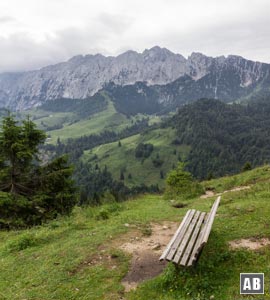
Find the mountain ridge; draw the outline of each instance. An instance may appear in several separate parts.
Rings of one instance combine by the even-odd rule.
[[[45,67],[39,70],[16,73],[0,73],[0,105],[18,110],[22,110],[40,105],[49,100],[62,98],[83,99],[93,95],[100,90],[107,84],[111,82],[119,86],[133,85],[137,82],[144,82],[149,86],[157,85],[162,86],[168,85],[181,78],[187,76],[191,78],[194,84],[207,76],[211,78],[203,86],[203,90],[212,89],[212,94],[204,94],[200,97],[211,97],[223,99],[223,92],[217,93],[227,81],[233,77],[236,82],[235,89],[250,88],[255,89],[260,83],[266,80],[268,89],[270,69],[270,64],[251,61],[235,55],[212,57],[196,52],[186,58],[180,54],[176,54],[165,48],[156,46],[150,49],[146,49],[141,53],[131,50],[125,52],[115,57],[100,54],[75,56],[67,61]],[[227,97],[226,101],[236,100],[240,96],[249,94],[237,92]],[[195,95],[194,101],[199,98]]]

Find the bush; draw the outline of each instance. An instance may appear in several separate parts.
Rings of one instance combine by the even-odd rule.
[[[188,199],[193,198],[199,195],[204,193],[204,192],[203,188],[200,183],[194,181],[192,175],[188,172],[184,171],[184,165],[181,163],[179,163],[177,168],[172,170],[171,170],[166,179],[166,184],[165,197],[168,199],[173,199],[171,198],[178,199]]]
[[[251,163],[250,162],[246,162],[242,169],[242,172],[248,171],[252,169]]]
[[[96,220],[105,220],[109,219],[110,214],[108,210],[104,208],[102,208],[98,213],[96,216]]]
[[[22,235],[21,235],[17,238],[13,240],[10,241],[6,246],[6,251],[10,253],[15,252],[21,251],[27,248],[32,247],[37,245],[37,241],[35,237],[32,235],[26,233]]]

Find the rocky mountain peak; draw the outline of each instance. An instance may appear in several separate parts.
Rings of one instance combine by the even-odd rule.
[[[196,52],[192,53],[187,59],[180,54],[176,54],[165,48],[155,46],[140,53],[130,50],[123,53],[115,57],[111,56],[104,56],[100,54],[92,55],[80,55],[72,57],[70,60],[50,66],[34,71],[19,73],[0,74],[0,105],[12,108],[23,109],[39,105],[45,101],[52,99],[63,98],[72,98],[79,99],[91,96],[101,89],[109,82],[122,86],[131,85],[137,82],[146,82],[147,86],[156,85],[165,85],[173,82],[181,78],[189,78],[187,81],[191,80],[198,81],[211,73],[214,83],[207,83],[208,87],[214,88],[215,91],[214,96],[219,95],[218,78],[224,74],[232,73],[234,77],[240,79],[238,88],[247,87],[259,81],[270,72],[270,65],[250,61],[238,56],[231,55],[226,58],[222,56],[215,58]]]

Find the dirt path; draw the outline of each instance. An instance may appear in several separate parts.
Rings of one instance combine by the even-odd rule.
[[[126,292],[136,288],[138,284],[146,280],[154,277],[160,274],[164,269],[167,263],[165,262],[160,262],[159,258],[166,246],[169,241],[180,224],[173,222],[165,222],[161,224],[151,224],[152,235],[148,236],[136,237],[131,238],[127,241],[120,245],[119,248],[127,252],[132,255],[131,265],[129,271],[125,277],[122,281]]]
[[[210,190],[205,192],[206,193],[199,198],[203,199],[210,198],[210,197],[219,196],[226,193],[231,192],[241,191],[244,190],[249,189],[252,187],[250,186],[238,186],[240,187],[236,187],[229,190],[225,190],[224,192],[220,193],[216,193]]]

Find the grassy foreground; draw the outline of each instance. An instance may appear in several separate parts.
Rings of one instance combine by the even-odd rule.
[[[236,176],[205,182],[204,186],[221,192],[228,189],[228,181],[231,188],[240,185],[250,185],[250,189],[236,192],[228,192],[223,195],[208,243],[204,249],[196,267],[191,269],[177,269],[170,263],[161,275],[139,286],[135,291],[125,294],[121,282],[128,269],[130,257],[115,247],[118,237],[136,228],[142,231],[149,222],[160,222],[164,220],[179,221],[189,207],[209,211],[215,198],[201,199],[197,198],[189,201],[187,207],[180,209],[174,208],[160,196],[148,195],[121,204],[113,203],[96,208],[76,208],[72,216],[53,221],[43,226],[21,231],[0,231],[0,299],[40,300],[55,299],[59,300],[78,299],[161,299],[165,300],[184,299],[217,299],[221,300],[250,299],[270,299],[268,281],[266,281],[265,296],[239,297],[239,272],[264,272],[267,279],[270,275],[270,248],[266,246],[254,251],[244,250],[231,250],[228,245],[229,241],[242,238],[255,238],[270,237],[270,184],[270,168],[267,166]]]

